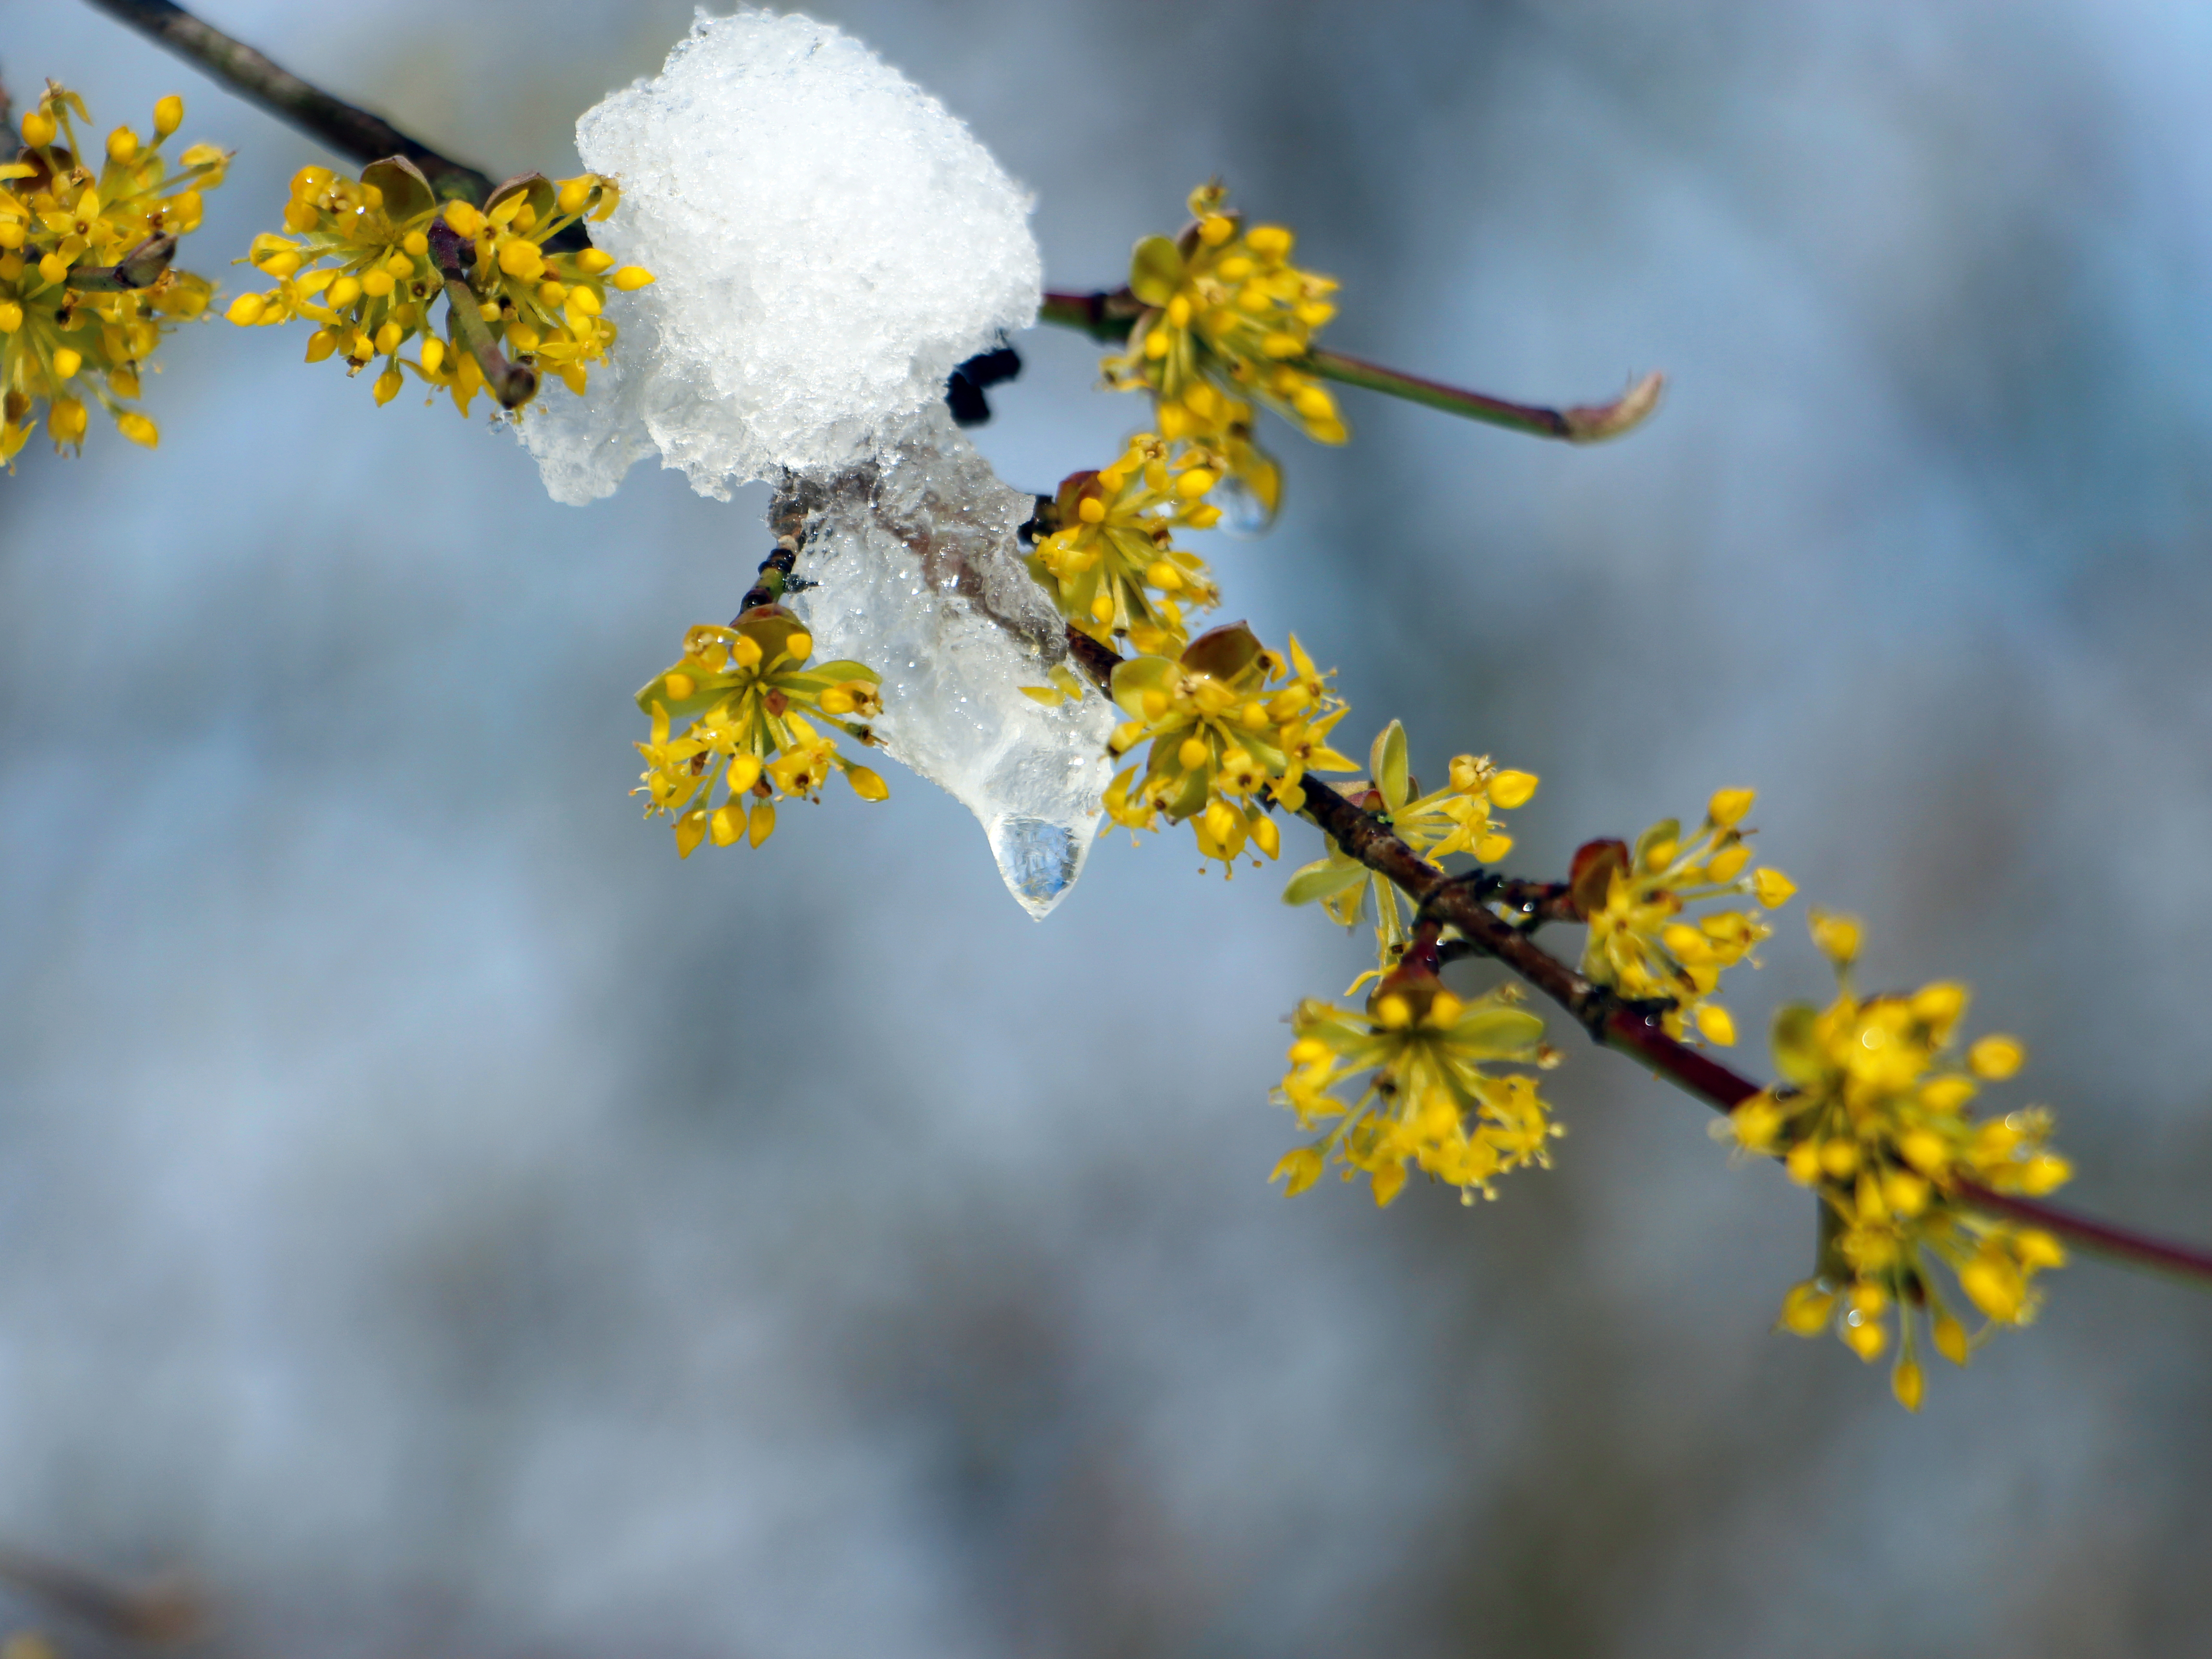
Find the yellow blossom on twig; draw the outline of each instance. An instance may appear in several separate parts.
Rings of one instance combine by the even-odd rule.
[[[1516,809],[1532,798],[1539,781],[1534,774],[1496,768],[1488,757],[1461,754],[1450,761],[1445,787],[1422,795],[1409,771],[1407,739],[1401,723],[1393,720],[1370,745],[1370,777],[1341,791],[1351,803],[1372,813],[1417,853],[1435,863],[1462,852],[1487,865],[1505,858],[1514,842],[1492,811]],[[1396,965],[1410,936],[1412,902],[1394,883],[1332,844],[1327,855],[1295,872],[1283,895],[1285,903],[1320,902],[1331,918],[1348,927],[1356,925],[1364,904],[1372,900],[1379,966],[1354,981],[1351,990]]]
[[[1105,470],[1073,474],[1062,483],[1053,507],[1054,530],[1039,541],[1030,559],[1031,571],[1073,624],[1104,643],[1126,635],[1140,653],[1157,655],[1179,651],[1188,641],[1185,607],[1204,611],[1218,603],[1218,592],[1202,559],[1172,544],[1176,528],[1207,529],[1218,520],[1221,510],[1204,499],[1218,477],[1194,451],[1174,454],[1155,434],[1134,436],[1122,456]]]
[[[1348,434],[1331,392],[1302,366],[1317,331],[1334,316],[1335,282],[1291,264],[1292,232],[1278,225],[1245,226],[1240,215],[1224,210],[1225,191],[1217,181],[1198,188],[1188,199],[1194,221],[1176,240],[1157,235],[1139,242],[1133,256],[1129,285],[1144,310],[1132,327],[1126,352],[1104,360],[1109,386],[1152,392],[1157,404],[1157,429],[1165,440],[1198,446],[1215,467],[1249,488],[1265,514],[1272,515],[1279,493],[1279,469],[1251,441],[1252,404],[1272,408],[1316,441],[1340,445]]]
[[[183,100],[173,94],[156,102],[149,138],[124,125],[109,133],[98,157],[88,156],[76,125],[90,120],[80,96],[50,82],[38,107],[21,117],[22,149],[0,166],[0,460],[10,462],[27,440],[40,404],[56,449],[80,450],[88,428],[88,400],[102,405],[125,438],[149,448],[159,443],[156,423],[135,408],[144,369],[167,328],[204,312],[213,291],[204,278],[172,268],[177,239],[199,226],[204,191],[221,184],[228,157],[210,145],[187,148],[173,167],[162,148],[184,119]]]
[[[732,627],[698,626],[688,630],[684,658],[640,690],[637,703],[653,720],[652,737],[637,746],[647,763],[636,793],[648,796],[647,815],[672,816],[679,856],[687,857],[705,838],[726,847],[744,838],[757,848],[775,829],[775,796],[814,799],[833,769],[842,773],[861,799],[886,799],[888,788],[878,773],[849,760],[799,711],[806,710],[865,744],[872,740],[868,727],[845,718],[880,713],[879,674],[860,662],[841,659],[805,667],[813,643],[798,620],[779,605],[762,605],[745,612]]]
[[[1686,837],[1676,820],[1665,820],[1647,829],[1632,850],[1616,840],[1589,842],[1577,852],[1569,878],[1572,896],[1589,930],[1582,963],[1585,976],[1632,1000],[1669,1000],[1674,1005],[1661,1017],[1667,1035],[1680,1040],[1688,1022],[1711,1042],[1727,1047],[1736,1040],[1733,1017],[1711,1000],[1723,969],[1746,959],[1771,931],[1753,909],[1728,909],[1688,917],[1686,907],[1724,897],[1750,896],[1764,908],[1779,908],[1795,892],[1794,884],[1773,868],[1751,869],[1752,854],[1741,824],[1756,797],[1750,789],[1723,789],[1713,794],[1704,823]]]
[[[1352,770],[1354,763],[1327,746],[1328,734],[1347,710],[1292,635],[1287,659],[1266,648],[1242,623],[1215,629],[1196,638],[1175,659],[1149,654],[1127,660],[1112,673],[1113,698],[1132,718],[1116,729],[1108,747],[1117,758],[1146,741],[1152,745],[1141,771],[1133,765],[1115,778],[1103,798],[1109,817],[1132,830],[1152,830],[1158,817],[1191,822],[1201,854],[1230,867],[1248,844],[1271,860],[1279,854],[1279,832],[1268,811],[1267,797],[1295,811],[1304,799],[1298,782],[1308,770]]]
[[[2008,1079],[2024,1060],[2022,1046],[2011,1036],[1984,1036],[1958,1055],[1953,1037],[1969,1000],[1965,986],[1938,981],[1908,995],[1856,996],[1850,971],[1861,937],[1855,921],[1814,913],[1813,935],[1837,967],[1839,994],[1826,1011],[1796,1004],[1778,1012],[1772,1042],[1782,1083],[1748,1100],[1715,1131],[1749,1151],[1779,1157],[1792,1180],[1817,1190],[1824,1209],[1820,1269],[1787,1294],[1780,1322],[1786,1329],[1809,1336],[1832,1324],[1844,1341],[1870,1364],[1890,1348],[1889,1310],[1897,1309],[1901,1337],[1893,1386],[1900,1402],[1917,1411],[1923,1388],[1916,1334],[1923,1320],[1936,1351],[1959,1364],[1995,1325],[2027,1323],[2039,1304],[2034,1274],[2064,1264],[2064,1249],[2047,1231],[1978,1214],[1959,1191],[1963,1180],[2002,1193],[2040,1197],[2069,1179],[2071,1166],[2047,1147],[2052,1117],[2040,1107],[1978,1121],[1966,1109],[1982,1082]],[[1972,1338],[1945,1303],[1931,1269],[1940,1260],[1989,1324]]]
[[[446,338],[434,331],[430,310],[439,297],[468,304],[467,295],[450,291],[434,246],[441,225],[457,241],[459,273],[489,338],[524,367],[554,374],[579,395],[586,388],[588,365],[603,361],[617,338],[617,326],[602,314],[608,289],[631,290],[653,280],[641,266],[621,267],[601,249],[549,252],[545,241],[582,219],[605,220],[620,200],[614,181],[591,173],[557,182],[532,173],[501,185],[481,210],[462,201],[438,201],[427,179],[404,157],[372,162],[355,181],[314,165],[295,173],[283,215],[284,233],[257,235],[246,259],[278,284],[273,291],[239,295],[225,314],[239,325],[271,325],[303,317],[319,325],[307,343],[307,362],[341,359],[353,375],[380,358],[385,365],[372,388],[380,404],[397,395],[410,372],[466,414],[474,394],[486,386],[484,366],[470,343],[475,331],[449,313]],[[416,356],[399,355],[419,338]]]
[[[1499,1062],[1536,1067],[1551,1064],[1540,1018],[1517,1006],[1520,991],[1509,984],[1468,1000],[1449,991],[1425,965],[1408,962],[1382,980],[1362,1014],[1310,999],[1292,1016],[1291,1067],[1275,1094],[1307,1129],[1330,1125],[1322,1139],[1285,1155],[1273,1172],[1293,1194],[1313,1184],[1333,1159],[1348,1179],[1364,1172],[1378,1205],[1388,1205],[1402,1188],[1410,1164],[1460,1189],[1467,1202],[1477,1190],[1492,1196],[1493,1178],[1527,1164],[1548,1164],[1548,1139],[1558,1134],[1531,1075],[1490,1069]],[[1349,1100],[1335,1091],[1364,1073],[1367,1080]]]

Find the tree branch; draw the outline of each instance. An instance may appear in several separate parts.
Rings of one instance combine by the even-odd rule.
[[[1498,917],[1480,894],[1498,890],[1468,879],[1450,878],[1415,854],[1411,848],[1329,787],[1309,776],[1300,781],[1307,797],[1304,813],[1351,856],[1414,897],[1423,915],[1451,925],[1465,935],[1473,953],[1493,957],[1560,1006],[1599,1042],[1648,1065],[1659,1077],[1725,1113],[1762,1091],[1759,1085],[1663,1032],[1656,1012],[1625,1002],[1541,949],[1522,929]],[[1956,1190],[1972,1206],[2029,1223],[2094,1253],[2204,1283],[2212,1283],[2212,1251],[2162,1240],[2039,1200],[1998,1192],[1962,1179]]]
[[[496,182],[481,170],[454,160],[405,134],[380,117],[329,94],[291,74],[258,51],[216,28],[169,0],[88,0],[91,3],[187,60],[264,108],[319,140],[334,151],[363,164],[393,155],[404,156],[422,170],[440,198],[459,198],[480,207]]]
[[[1577,921],[1564,884],[1452,876],[1426,861],[1379,821],[1310,775],[1301,780],[1306,816],[1352,858],[1393,883],[1417,902],[1417,928],[1448,923],[1465,937],[1440,949],[1444,960],[1477,954],[1496,959],[1562,1007],[1595,1042],[1648,1066],[1656,1076],[1726,1114],[1762,1091],[1761,1085],[1663,1032],[1658,1006],[1627,1002],[1542,949],[1528,933],[1537,921]],[[2212,1284],[2212,1251],[2157,1238],[2033,1199],[1999,1193],[1963,1179],[1956,1189],[1973,1206],[2031,1224],[2095,1254],[2203,1284]],[[1093,680],[1107,690],[1118,655],[1070,627],[1069,647]],[[1534,914],[1517,924],[1497,915],[1489,904],[1498,900]]]
[[[1595,442],[1620,435],[1639,424],[1656,410],[1665,382],[1656,372],[1632,384],[1622,397],[1608,404],[1556,409],[1516,403],[1403,373],[1332,350],[1318,349],[1291,364],[1324,379],[1382,392],[1490,424],[1573,443]],[[1040,307],[1039,322],[1079,330],[1104,343],[1120,343],[1146,308],[1125,289],[1085,294],[1048,290]]]

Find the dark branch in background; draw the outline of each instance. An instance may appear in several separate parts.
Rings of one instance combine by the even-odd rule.
[[[1644,376],[1613,403],[1557,409],[1516,403],[1400,372],[1334,351],[1316,349],[1304,358],[1291,360],[1291,366],[1328,380],[1376,391],[1469,418],[1528,434],[1577,443],[1594,442],[1620,435],[1639,424],[1656,410],[1665,382],[1658,373]],[[1146,308],[1125,289],[1086,294],[1046,292],[1038,320],[1084,331],[1103,343],[1121,343]]]
[[[198,1595],[182,1580],[167,1578],[132,1585],[0,1545],[0,1583],[112,1638],[156,1644],[187,1643],[204,1632],[207,1613]]]

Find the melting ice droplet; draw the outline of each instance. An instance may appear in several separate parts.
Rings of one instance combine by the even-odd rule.
[[[1067,825],[1030,816],[1005,816],[986,825],[995,859],[1009,889],[1031,915],[1041,920],[1058,902],[1079,876],[1091,845],[1091,835],[1071,830]]]
[[[890,756],[950,792],[981,819],[1008,888],[1032,915],[1042,917],[1076,880],[1095,836],[1110,767],[1104,747],[1118,717],[1095,690],[1047,708],[1021,690],[1042,684],[1067,655],[1064,623],[1027,571],[1017,532],[1035,501],[1000,482],[938,403],[875,459],[836,475],[795,479],[786,492],[805,516],[799,573],[820,586],[793,599],[824,658],[858,658],[881,672],[884,710],[872,729]]]

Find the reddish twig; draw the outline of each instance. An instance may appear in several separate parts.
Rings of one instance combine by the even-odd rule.
[[[2114,1260],[2187,1279],[2212,1280],[2212,1252],[2166,1240],[2077,1213],[2039,1200],[1996,1192],[1977,1182],[1962,1180],[1956,1183],[1960,1194],[1975,1206],[2030,1224]]]
[[[1338,352],[1317,349],[1291,364],[1319,377],[1382,392],[1510,429],[1574,443],[1595,442],[1625,434],[1640,423],[1657,408],[1664,377],[1653,373],[1633,383],[1621,397],[1607,404],[1554,408],[1517,403],[1401,372]],[[1039,321],[1083,331],[1101,342],[1121,342],[1146,308],[1127,289],[1089,293],[1048,291],[1042,296]]]
[[[1498,890],[1478,879],[1454,878],[1425,860],[1378,821],[1324,783],[1304,778],[1305,813],[1351,857],[1389,879],[1416,901],[1421,915],[1459,929],[1474,953],[1493,957],[1561,1006],[1600,1043],[1633,1058],[1675,1086],[1725,1113],[1762,1092],[1762,1086],[1695,1048],[1666,1035],[1655,1008],[1628,1003],[1542,949],[1525,931],[1494,914],[1485,895]],[[1956,1189],[1973,1206],[2031,1223],[2088,1251],[2205,1283],[2212,1283],[2212,1251],[2153,1237],[2035,1200],[1997,1193],[1978,1183],[1961,1180]]]

